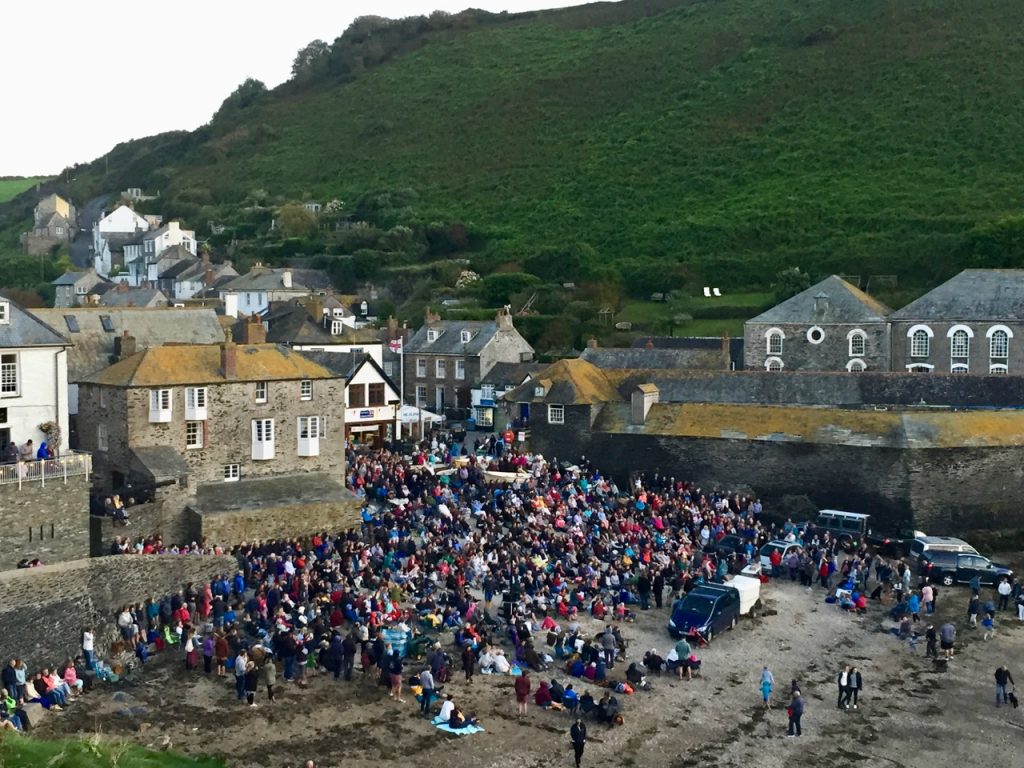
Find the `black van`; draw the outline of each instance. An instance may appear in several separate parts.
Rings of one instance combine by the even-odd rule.
[[[703,584],[690,591],[679,605],[674,608],[667,627],[670,634],[675,638],[697,633],[707,642],[711,641],[715,634],[735,627],[740,613],[740,592],[735,588],[727,585],[711,584]]]

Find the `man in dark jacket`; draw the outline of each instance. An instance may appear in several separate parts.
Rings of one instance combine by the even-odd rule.
[[[575,764],[576,768],[580,768],[583,753],[586,741],[587,731],[586,727],[581,718],[577,717],[570,730],[570,737],[574,752]]]
[[[350,632],[342,642],[342,673],[346,681],[351,681],[353,673],[355,656],[357,648],[355,640]]]
[[[996,696],[996,705],[997,707],[1004,703],[1009,703],[1008,692],[1007,685],[1014,685],[1014,681],[1011,674],[1004,664],[996,669],[995,674]]]
[[[797,737],[802,735],[801,722],[801,718],[804,711],[804,704],[799,690],[795,690],[790,704],[787,708],[787,712],[789,720],[788,725],[787,737]]]

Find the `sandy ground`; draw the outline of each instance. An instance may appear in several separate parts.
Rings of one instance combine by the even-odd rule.
[[[625,725],[611,730],[591,724],[584,766],[665,766],[672,768],[734,766],[855,765],[931,768],[967,763],[979,765],[1024,765],[1017,748],[1024,733],[1024,709],[995,708],[993,671],[1005,662],[1024,687],[1024,629],[1009,612],[1001,614],[996,637],[983,643],[980,631],[962,628],[968,592],[964,586],[942,590],[935,626],[952,616],[959,629],[956,657],[947,671],[937,671],[925,657],[923,638],[915,655],[887,631],[881,608],[873,607],[865,617],[854,617],[824,602],[821,588],[810,592],[786,581],[763,587],[764,615],[745,620],[701,652],[704,672],[692,681],[653,677],[654,690],[623,698]],[[422,719],[410,694],[405,705],[390,700],[384,690],[365,680],[339,683],[328,677],[313,678],[307,691],[283,684],[276,703],[268,703],[261,689],[254,711],[236,703],[231,682],[185,672],[178,657],[150,664],[136,681],[103,686],[64,712],[48,716],[38,731],[45,736],[100,733],[158,747],[167,735],[176,751],[222,755],[230,767],[296,766],[313,757],[319,766],[366,767],[397,763],[482,768],[572,766],[567,715],[533,708],[523,721],[515,717],[511,677],[476,676],[470,685],[457,678],[447,687],[466,710],[480,716],[487,733],[458,737],[445,735]],[[792,677],[800,680],[806,703],[802,739],[784,739],[786,719],[782,697],[769,713],[761,709],[758,682],[763,663],[772,668],[781,695]],[[636,623],[623,625],[633,660],[654,646],[664,655],[672,643],[665,630],[668,609],[644,611]],[[858,711],[836,709],[836,678],[844,662],[861,667],[865,688]],[[116,690],[131,695],[135,714],[118,713],[127,703],[113,700]],[[612,675],[625,673],[621,662]]]

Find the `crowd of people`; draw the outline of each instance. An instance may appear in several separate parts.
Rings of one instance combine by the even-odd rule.
[[[7,464],[24,463],[47,460],[55,457],[54,451],[46,441],[41,442],[37,449],[32,439],[28,439],[25,443],[20,446],[14,441],[9,442],[0,453],[0,463]]]
[[[0,694],[0,728],[27,732],[33,727],[25,707],[29,704],[39,704],[45,709],[59,711],[79,697],[91,679],[86,673],[90,663],[86,661],[87,656],[80,656],[73,659],[69,658],[62,664],[30,671],[26,662],[19,658],[10,659],[0,672],[2,687]],[[83,631],[82,644],[91,650],[94,637],[90,629]]]

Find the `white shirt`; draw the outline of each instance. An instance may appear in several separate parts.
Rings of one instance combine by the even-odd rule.
[[[999,594],[1003,596],[1007,596],[1011,594],[1012,589],[1008,581],[1002,580],[999,584],[997,590]]]
[[[86,631],[83,634],[82,643],[82,647],[83,651],[87,651],[92,652],[94,649],[94,636],[92,632]]]
[[[439,713],[439,717],[441,720],[446,721],[450,719],[451,714],[455,707],[454,702],[450,700],[446,700],[442,705]]]

